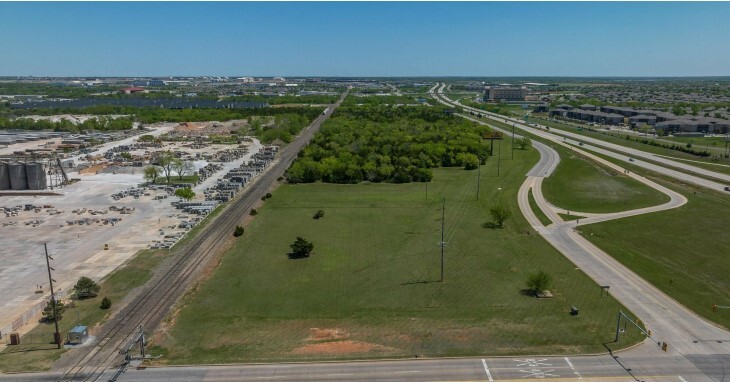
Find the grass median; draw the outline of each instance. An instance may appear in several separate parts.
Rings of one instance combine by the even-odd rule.
[[[568,211],[573,211],[595,213],[605,213],[622,211],[658,205],[669,201],[669,197],[623,174],[607,168],[581,155],[554,144],[562,159],[555,172],[543,182],[542,190],[545,197],[552,204]]]
[[[568,354],[605,351],[603,343],[612,340],[615,327],[615,313],[623,307],[611,297],[601,297],[600,288],[531,229],[519,212],[517,193],[526,173],[536,161],[539,153],[532,149],[516,151],[514,160],[501,159],[501,177],[496,176],[496,161],[492,157],[482,169],[479,202],[476,198],[477,172],[458,169],[435,169],[432,183],[335,185],[318,183],[280,186],[209,279],[184,299],[181,310],[170,319],[170,328],[156,338],[149,353],[163,356],[157,363],[178,364],[289,361],[485,355]],[[524,292],[526,275],[541,268],[553,276],[552,299],[537,299]],[[289,259],[290,245],[298,235],[314,243],[314,253],[306,259]],[[503,228],[490,228],[489,206],[502,203],[514,213]],[[446,199],[445,220],[445,282],[439,282],[442,199]],[[623,346],[634,343],[642,338],[632,331]],[[581,308],[578,316],[569,315],[571,305]],[[315,220],[312,215],[321,209],[325,216]]]
[[[725,255],[730,244],[730,238],[727,234],[727,222],[730,215],[730,197],[716,192],[668,181],[638,168],[633,170],[687,197],[689,203],[675,209],[584,226],[580,229],[585,237],[659,289],[698,314],[726,328],[730,328],[730,316],[726,311],[712,312],[712,304],[728,305],[727,292],[730,288],[730,257]]]

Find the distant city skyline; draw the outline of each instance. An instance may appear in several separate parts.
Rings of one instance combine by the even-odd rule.
[[[0,76],[334,76],[391,77],[403,76],[508,77],[661,77],[730,76],[730,44],[726,43],[730,32],[730,3],[665,3],[573,3],[471,3],[416,2],[402,3],[289,3],[149,3],[0,3],[0,32],[4,37],[4,53],[0,63]]]

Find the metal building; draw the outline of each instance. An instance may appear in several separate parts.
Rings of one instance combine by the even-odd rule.
[[[11,190],[24,190],[28,188],[27,178],[25,164],[17,162],[13,162],[8,164],[8,171],[10,180]]]
[[[38,162],[32,162],[25,165],[27,177],[27,188],[31,190],[45,190],[47,187],[47,180],[46,175],[43,164]]]
[[[11,188],[10,181],[9,172],[8,168],[7,163],[3,162],[0,162],[0,190],[8,190]]]

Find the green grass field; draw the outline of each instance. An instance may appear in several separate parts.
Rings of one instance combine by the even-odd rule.
[[[480,199],[475,201],[477,172],[458,169],[436,169],[426,197],[426,183],[337,185],[316,183],[280,186],[208,280],[184,299],[184,307],[173,318],[174,325],[149,349],[152,355],[164,355],[159,362],[168,364],[357,359],[392,357],[575,353],[606,351],[603,343],[612,340],[615,315],[621,307],[614,299],[600,296],[600,288],[528,227],[517,206],[516,194],[528,170],[538,158],[535,150],[517,151],[514,160],[502,160],[501,178],[496,177],[496,162],[492,157],[482,170]],[[554,277],[553,299],[537,299],[521,292],[527,273],[543,268]],[[514,213],[502,229],[485,228],[490,203],[505,203]],[[316,246],[310,259],[288,259],[289,245],[299,235],[310,241]],[[439,250],[442,198],[446,198],[445,237],[445,283],[439,283]],[[569,316],[570,306],[580,307],[580,316]],[[630,340],[620,345],[630,345],[641,337],[630,332]],[[315,221],[312,214],[321,209],[326,215]]]
[[[710,191],[665,181],[647,174],[652,179],[686,196],[689,203],[676,209],[584,226],[580,229],[584,236],[648,281],[698,314],[725,327],[730,329],[730,315],[726,309],[713,314],[711,304],[730,305],[728,294],[730,287],[730,258],[726,255],[730,246],[730,237],[727,233],[727,224],[730,213],[730,197]]]
[[[646,207],[660,204],[669,201],[669,197],[625,175],[606,168],[586,158],[566,149],[559,147],[554,147],[560,154],[561,160],[553,175],[545,179],[543,186],[543,193],[546,199],[554,205],[569,211],[600,213],[615,212]]]
[[[542,224],[546,226],[551,224],[552,222],[545,214],[540,208],[537,204],[532,193],[532,188],[528,192],[528,197],[530,206],[532,211]]]
[[[75,301],[74,306],[68,308],[59,323],[59,330],[64,338],[66,333],[79,323],[92,327],[106,319],[107,315],[115,310],[120,302],[130,291],[146,282],[152,275],[151,269],[162,260],[166,251],[142,250],[126,264],[106,277],[100,284],[101,290],[96,298]],[[62,354],[65,350],[59,350],[53,342],[54,324],[41,323],[27,334],[21,337],[21,346],[9,346],[0,353],[0,372],[28,372],[48,370],[51,366]],[[112,308],[105,310],[98,308],[104,295],[112,301]]]

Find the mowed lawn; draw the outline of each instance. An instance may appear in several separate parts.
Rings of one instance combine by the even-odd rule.
[[[561,160],[554,174],[544,180],[542,190],[545,197],[550,203],[558,207],[571,211],[594,213],[603,213],[616,212],[658,205],[669,201],[669,197],[621,173],[606,168],[584,157],[566,149],[555,147],[560,154]]]
[[[664,185],[684,194],[688,199],[688,203],[676,209],[584,226],[581,230],[586,238],[591,241],[664,292],[700,315],[730,329],[730,309],[721,309],[715,313],[711,308],[713,304],[724,306],[730,305],[730,258],[729,254],[730,236],[727,231],[730,220],[730,197],[712,192],[660,181]]]
[[[602,297],[598,286],[530,229],[517,208],[516,194],[529,168],[538,160],[536,150],[517,151],[514,160],[501,160],[501,177],[497,178],[495,157],[482,167],[480,197],[476,202],[477,172],[458,169],[437,169],[432,183],[335,185],[331,184],[283,185],[275,191],[231,251],[224,257],[212,277],[185,298],[182,309],[171,320],[169,329],[155,339],[150,354],[164,356],[157,362],[172,364],[384,358],[388,357],[540,354],[606,352],[603,343],[613,340],[616,314],[621,307],[612,297]],[[538,299],[522,293],[526,274],[542,268],[554,277],[553,299]],[[502,201],[510,207],[513,215],[502,230],[482,227],[489,220],[488,205]],[[298,235],[314,243],[314,253],[308,259],[288,259],[289,245]],[[445,239],[445,283],[440,282],[441,199],[446,198]],[[626,340],[612,348],[628,346],[641,338],[636,331],[630,331]],[[569,315],[571,305],[580,308],[579,316]],[[311,218],[320,209],[326,213],[321,220]]]

